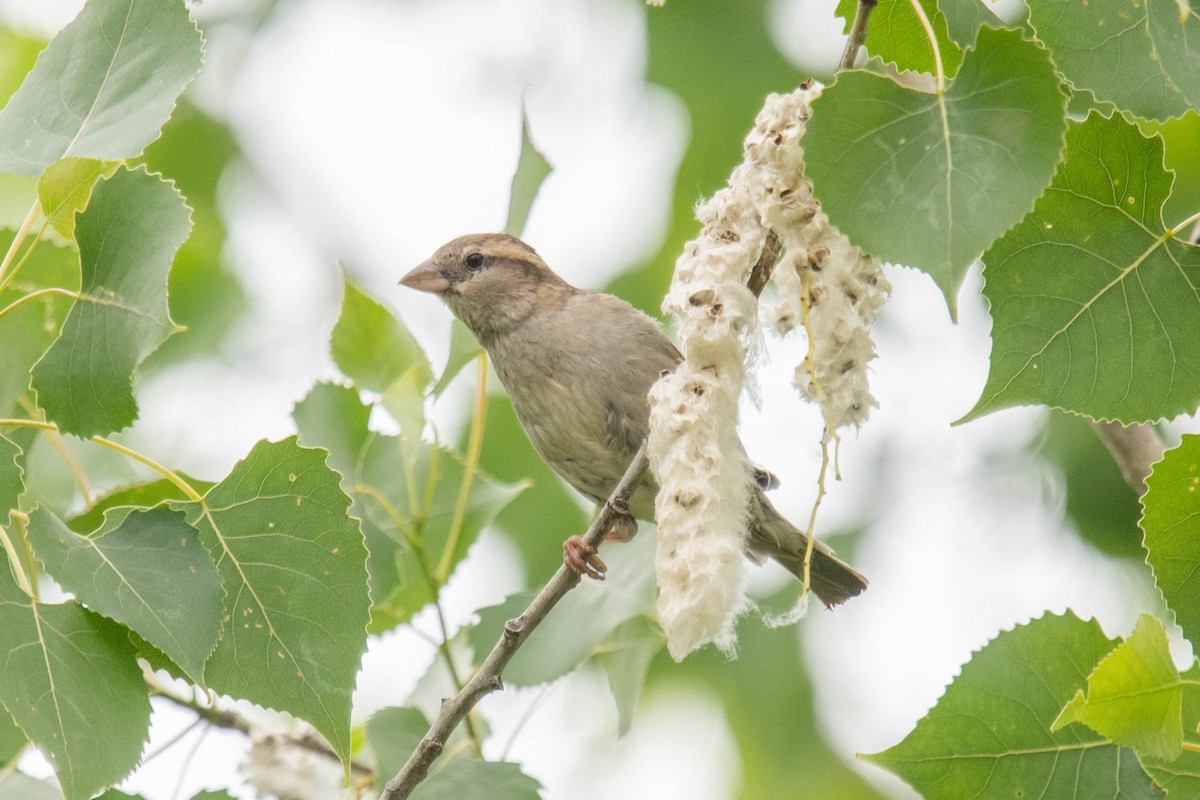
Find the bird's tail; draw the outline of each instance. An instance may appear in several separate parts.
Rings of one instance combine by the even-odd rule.
[[[774,559],[803,581],[803,565],[808,537],[780,514],[761,490],[756,488],[751,492],[749,549],[753,553]],[[833,555],[833,551],[819,540],[814,540],[810,568],[810,585],[812,590],[827,607],[837,605],[867,589],[868,581],[864,576]]]

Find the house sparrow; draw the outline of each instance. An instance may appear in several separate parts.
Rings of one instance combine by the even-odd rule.
[[[439,295],[488,352],[520,422],[541,458],[579,492],[601,504],[610,496],[649,431],[648,391],[661,375],[674,370],[683,358],[653,320],[616,296],[576,289],[552,271],[529,245],[505,233],[464,235],[442,246],[432,257],[401,278],[401,285]],[[756,561],[767,555],[801,578],[807,537],[776,511],[764,493],[775,479],[760,469],[750,492],[747,554]],[[867,580],[817,540],[811,557],[811,589],[829,607],[864,591]],[[564,562],[578,573],[599,579],[607,569],[594,550],[577,535],[564,542]],[[656,484],[648,475],[629,498],[631,516],[653,521]],[[626,541],[636,532],[636,522],[628,517],[605,538]]]

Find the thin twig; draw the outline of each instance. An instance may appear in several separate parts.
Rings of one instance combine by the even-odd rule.
[[[580,576],[564,565],[555,574],[520,616],[506,622],[502,636],[474,675],[454,697],[444,701],[438,714],[428,732],[398,774],[388,782],[382,795],[383,800],[404,800],[427,775],[430,767],[442,752],[451,733],[478,702],[487,694],[502,688],[502,671],[522,644],[559,601],[580,582]],[[647,468],[646,444],[643,443],[621,480],[584,535],[583,540],[592,547],[598,546],[617,518],[627,515],[629,497],[640,482]]]
[[[868,20],[871,13],[877,5],[878,0],[859,0],[855,17],[853,21],[844,53],[839,66],[839,71],[853,68],[859,52],[866,39],[868,30]]]
[[[1145,493],[1147,488],[1145,481],[1149,475],[1153,464],[1163,458],[1164,446],[1153,426],[1148,424],[1136,424],[1125,426],[1118,422],[1106,422],[1098,421],[1091,424],[1097,435],[1107,448],[1120,469],[1125,481],[1132,487],[1139,497]]]

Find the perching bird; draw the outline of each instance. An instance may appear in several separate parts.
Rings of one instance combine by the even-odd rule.
[[[618,297],[575,288],[554,273],[528,244],[505,233],[464,235],[442,246],[431,258],[402,277],[402,285],[439,295],[486,349],[521,423],[539,455],[562,478],[593,501],[604,503],[618,483],[649,431],[648,391],[663,373],[673,371],[683,358],[653,320]],[[801,578],[807,537],[778,513],[762,491],[774,478],[760,469],[750,492],[747,552],[752,557],[770,556]],[[811,588],[828,607],[863,592],[868,582],[818,541],[814,543],[811,567]],[[574,571],[600,579],[606,568],[593,549],[576,536],[564,543],[564,560]],[[632,516],[653,521],[656,486],[648,475],[629,499]],[[637,529],[631,518],[607,537],[627,541]]]

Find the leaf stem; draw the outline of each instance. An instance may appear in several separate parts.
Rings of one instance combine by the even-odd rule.
[[[865,42],[868,32],[868,20],[871,13],[878,4],[878,0],[859,0],[854,20],[853,20],[846,47],[839,65],[839,71],[853,68],[859,52]]]
[[[35,291],[14,301],[4,308],[0,310],[0,319],[21,305],[38,297],[51,294],[60,294],[77,299],[81,298],[83,293],[57,287],[51,287]],[[14,269],[13,276],[16,272]]]
[[[126,456],[148,467],[161,475],[181,490],[188,499],[203,504],[205,498],[199,493],[177,473],[142,454],[125,446],[100,436],[93,436],[89,440],[109,448]]]
[[[945,81],[942,60],[938,43],[930,21],[921,5],[919,0],[909,0],[925,32],[932,49],[936,73],[937,92],[940,96],[945,90]]]
[[[447,541],[436,574],[442,582],[448,579],[454,560],[454,555],[460,538],[471,488],[479,463],[487,413],[487,355],[481,352],[478,358],[478,382],[475,405],[463,477],[460,487],[453,518]]]
[[[45,431],[46,438],[62,459],[79,488],[86,506],[90,506],[92,502],[91,490],[85,473],[82,466],[66,444],[62,436],[57,429],[50,429]],[[32,415],[38,413],[37,408],[28,397],[22,397],[19,402],[24,410]]]
[[[41,211],[40,200],[35,199],[29,213],[16,233],[12,242],[2,261],[0,261],[0,278],[2,278],[10,265]],[[0,291],[6,286],[9,278],[0,283]]]
[[[1198,211],[1172,228],[1168,233],[1171,237],[1177,236],[1182,231],[1192,225],[1200,221],[1200,211]]]

